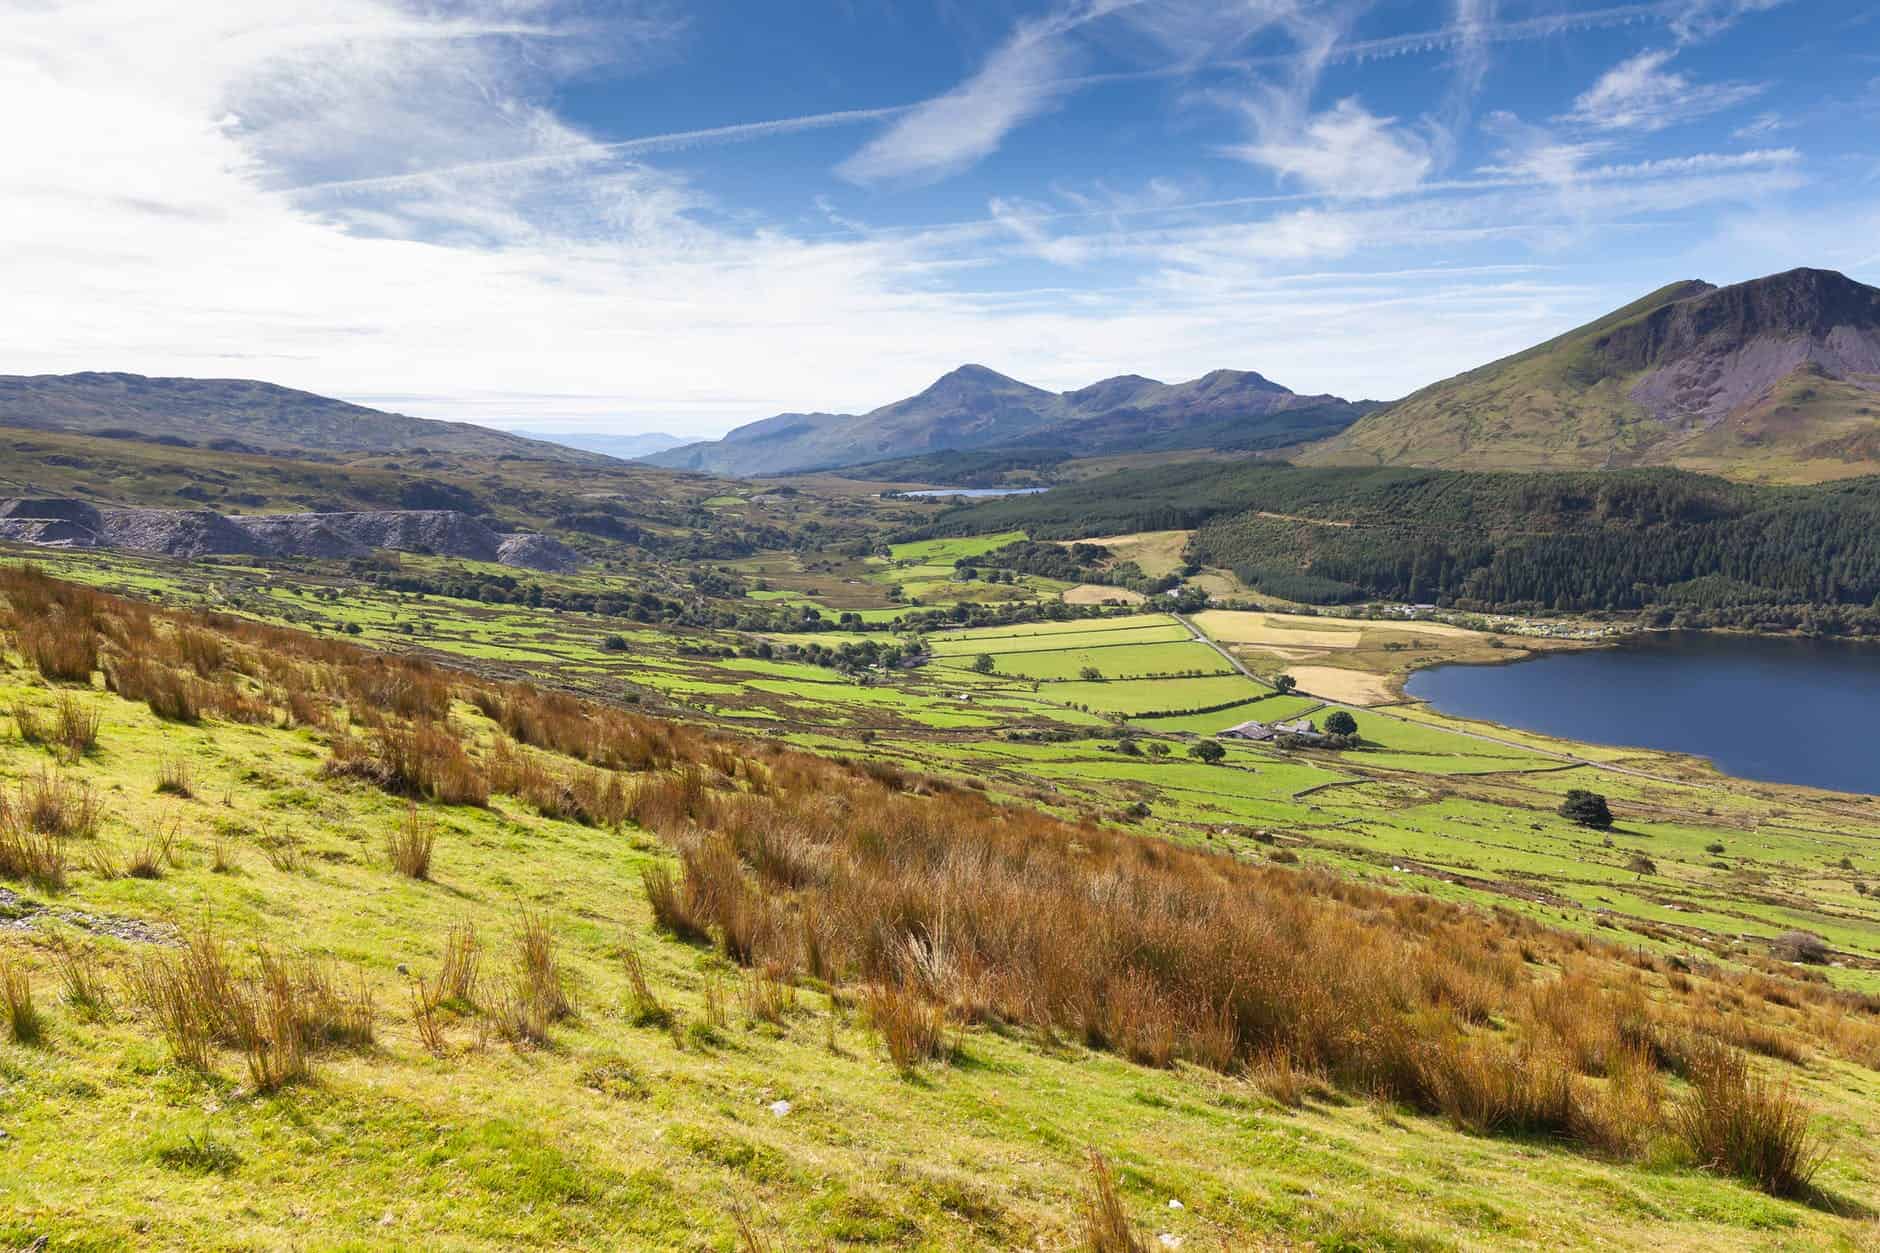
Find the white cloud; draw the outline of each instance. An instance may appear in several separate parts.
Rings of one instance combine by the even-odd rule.
[[[1035,21],[1022,23],[977,72],[954,90],[917,106],[837,168],[842,176],[859,183],[912,178],[937,178],[963,169],[991,154],[1014,127],[1054,106],[1074,85],[1066,77],[1075,52],[1066,37],[1078,28],[1139,4],[1144,0],[1079,0]]]
[[[1665,67],[1677,55],[1675,50],[1648,50],[1625,60],[1609,70],[1575,101],[1573,109],[1561,120],[1602,131],[1632,130],[1654,132],[1729,108],[1762,93],[1764,85],[1743,83],[1698,84]]]
[[[1388,396],[1510,349],[1617,301],[1553,279],[1480,270],[1387,273],[1473,248],[1527,248],[1639,229],[1626,215],[1685,213],[1694,205],[1749,204],[1799,177],[1787,150],[1614,165],[1601,143],[1531,145],[1486,179],[1432,181],[1428,127],[1375,116],[1354,101],[1315,111],[1306,103],[1343,31],[1337,22],[1287,24],[1299,53],[1253,123],[1250,146],[1304,190],[1295,196],[1222,195],[1193,180],[1144,181],[1139,190],[1051,189],[1070,210],[1053,212],[1028,188],[995,199],[988,220],[878,232],[825,206],[841,237],[812,240],[731,213],[656,163],[659,151],[757,136],[714,129],[604,145],[542,106],[592,30],[538,4],[456,4],[445,19],[413,0],[332,0],[317,16],[243,0],[90,0],[10,10],[0,53],[0,115],[34,120],[11,133],[6,194],[0,197],[0,333],[11,369],[239,375],[501,425],[660,427],[701,434],[784,408],[866,408],[915,389],[962,360],[985,359],[1040,385],[1069,386],[1133,369],[1178,378],[1228,364],[1263,369],[1299,389]],[[1077,266],[1074,286],[1026,283],[1014,257]],[[665,28],[637,22],[615,39],[652,56]],[[1556,185],[1599,185],[1600,195],[1566,199]]]
[[[1227,149],[1235,157],[1270,168],[1283,178],[1295,179],[1314,191],[1334,197],[1359,198],[1398,194],[1417,187],[1430,173],[1434,162],[1428,141],[1398,126],[1394,118],[1374,116],[1355,99],[1342,100],[1330,110],[1306,118],[1296,131],[1288,133],[1268,117],[1254,113],[1262,137],[1257,142]]]

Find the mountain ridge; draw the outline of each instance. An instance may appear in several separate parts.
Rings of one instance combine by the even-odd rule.
[[[1306,464],[1400,465],[1463,469],[1550,469],[1669,465],[1749,479],[1812,481],[1880,472],[1880,291],[1829,270],[1800,268],[1719,288],[1697,279],[1673,283],[1583,326],[1530,348],[1425,387],[1308,449],[1299,459]]]
[[[1136,374],[1114,376],[1067,392],[1050,392],[973,362],[952,369],[916,394],[861,414],[783,413],[742,425],[716,441],[702,441],[640,459],[658,467],[741,475],[786,473],[839,468],[939,452],[984,450],[1048,443],[1084,456],[1126,450],[1131,439],[1205,449],[1221,437],[1245,439],[1262,419],[1294,411],[1314,411],[1304,433],[1285,427],[1279,442],[1297,443],[1338,430],[1358,416],[1351,403],[1330,395],[1299,395],[1253,371],[1218,370],[1174,385]],[[1181,442],[1190,430],[1195,442]]]
[[[319,455],[431,451],[601,464],[616,458],[477,425],[397,414],[259,380],[152,377],[126,372],[91,371],[60,375],[0,375],[0,425],[237,451]]]

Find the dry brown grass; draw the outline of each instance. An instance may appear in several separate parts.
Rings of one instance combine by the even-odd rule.
[[[1672,1129],[1702,1167],[1734,1175],[1774,1195],[1795,1196],[1806,1194],[1827,1153],[1810,1126],[1808,1112],[1786,1085],[1778,1087],[1751,1069],[1744,1054],[1720,1045],[1709,1046],[1692,1075],[1692,1093],[1677,1108],[1672,1118]]]
[[[436,841],[436,825],[414,805],[409,805],[401,822],[387,835],[387,854],[394,871],[415,880],[428,881],[431,876],[431,867]]]
[[[395,795],[447,804],[487,805],[489,789],[480,769],[466,754],[459,739],[445,726],[425,719],[408,727],[387,726],[374,731],[368,740],[349,734],[335,738],[324,772],[328,777],[359,778]]]
[[[99,642],[95,630],[68,614],[52,614],[42,618],[29,618],[15,626],[15,638],[22,655],[47,680],[57,682],[88,683],[99,664]]]
[[[1090,1179],[1083,1206],[1083,1247],[1087,1253],[1148,1253],[1149,1246],[1139,1235],[1130,1220],[1117,1188],[1113,1170],[1103,1154],[1092,1150],[1089,1156]]]
[[[945,1009],[895,985],[883,984],[869,988],[865,1003],[869,1025],[880,1037],[894,1065],[904,1073],[913,1071],[924,1061],[950,1059],[953,1050],[948,1035]]]
[[[573,1015],[573,1008],[556,954],[554,936],[544,916],[526,910],[521,917],[517,931],[515,963],[510,979],[492,1009],[499,1033],[514,1044],[547,1045],[550,1026]]]
[[[250,972],[237,971],[223,940],[206,924],[187,931],[179,950],[145,956],[127,980],[131,999],[154,1017],[177,1060],[204,1073],[212,1069],[217,1046],[240,1050],[255,1089],[268,1092],[310,1076],[312,1056],[319,1050],[337,1047],[363,1048],[373,1043],[376,1011],[363,976],[352,989],[343,988],[333,968],[309,960],[284,958],[266,945],[257,945]]]
[[[79,699],[69,692],[63,692],[55,705],[52,734],[55,741],[69,761],[75,764],[86,755],[98,747],[103,711]]]

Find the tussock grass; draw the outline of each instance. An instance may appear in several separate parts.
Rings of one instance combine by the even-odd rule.
[[[251,1082],[258,1091],[271,1091],[310,1077],[314,1052],[333,1047],[366,1048],[375,1036],[375,1011],[370,989],[361,978],[353,988],[343,988],[333,968],[313,961],[284,957],[266,945],[256,945],[250,971],[238,971],[222,938],[206,923],[188,930],[178,951],[145,955],[127,979],[129,998],[154,1018],[178,1062],[206,1073],[212,1070],[218,1046],[241,1051]]]
[[[3,1009],[10,1039],[19,1044],[32,1045],[42,1042],[45,1031],[45,1021],[35,1002],[32,982],[26,969],[16,962],[0,959],[0,1009]]]
[[[1107,1159],[1093,1149],[1089,1155],[1089,1180],[1083,1206],[1083,1249],[1088,1253],[1148,1253],[1149,1247],[1132,1224],[1117,1188],[1114,1173]]]
[[[1807,1192],[1828,1151],[1810,1127],[1808,1113],[1786,1085],[1777,1087],[1751,1069],[1742,1053],[1717,1044],[1706,1049],[1692,1076],[1692,1093],[1678,1106],[1672,1118],[1673,1131],[1701,1166],[1739,1178],[1777,1196],[1798,1196]]]
[[[549,1027],[573,1016],[574,1011],[556,953],[554,936],[544,916],[526,910],[519,919],[513,968],[507,985],[498,996],[491,1010],[499,1033],[514,1044],[542,1046],[549,1043]]]
[[[414,805],[410,805],[397,826],[388,834],[386,843],[388,860],[397,873],[418,881],[428,881],[431,876],[431,865],[436,843],[436,825]]]
[[[103,713],[95,707],[79,700],[70,692],[61,693],[54,709],[53,737],[69,761],[75,764],[87,754],[98,748]]]
[[[157,782],[154,789],[158,793],[188,799],[194,797],[193,782],[193,771],[187,758],[178,756],[163,758],[159,764]]]
[[[59,978],[64,1003],[82,1019],[97,1021],[109,1018],[112,1012],[112,999],[109,987],[99,967],[95,953],[89,948],[75,948],[61,938],[54,946],[55,968]]]

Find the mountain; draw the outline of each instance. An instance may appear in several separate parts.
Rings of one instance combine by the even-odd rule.
[[[0,425],[244,452],[336,454],[376,454],[425,451],[477,456],[508,456],[589,464],[606,463],[604,455],[464,423],[432,420],[381,411],[265,382],[230,379],[152,378],[134,374],[88,372],[66,375],[0,376]]]
[[[533,432],[527,437],[575,449],[596,452],[621,460],[633,460],[684,445],[690,441],[662,432],[615,434],[596,432]]]
[[[1880,472],[1880,292],[1832,271],[1800,269],[1720,288],[1694,279],[1675,283],[1586,326],[1520,353],[1427,387],[1363,419],[1300,456],[1304,463],[1524,469],[1671,465],[1744,479],[1801,482]]]
[[[738,428],[719,441],[690,444],[642,459],[654,465],[737,475],[771,474],[848,466],[947,451],[1045,446],[1075,456],[1140,450],[1246,446],[1271,428],[1285,433],[1274,446],[1322,437],[1346,426],[1362,412],[1334,396],[1301,396],[1253,372],[1219,370],[1192,381],[1172,385],[1136,375],[1113,377],[1074,391],[1055,393],[1026,384],[979,365],[965,365],[947,374],[919,394],[860,415],[821,413],[786,413]],[[1314,416],[1304,424],[1289,423],[1280,416],[1310,410]]]

